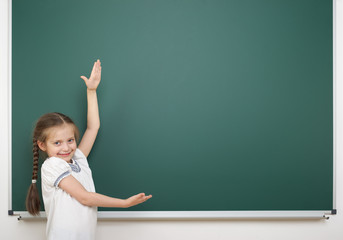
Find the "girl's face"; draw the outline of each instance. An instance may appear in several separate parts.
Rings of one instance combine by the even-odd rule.
[[[57,157],[66,161],[67,162],[71,162],[71,158],[72,158],[77,148],[76,144],[74,126],[71,124],[63,124],[63,125],[49,129],[48,130],[48,135],[46,141],[44,142],[37,141],[39,147],[42,151],[46,152],[49,157]]]

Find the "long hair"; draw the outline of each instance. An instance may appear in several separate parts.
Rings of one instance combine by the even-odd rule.
[[[33,133],[33,166],[32,179],[32,183],[29,188],[26,199],[26,208],[28,212],[32,215],[39,215],[40,209],[40,202],[39,193],[37,188],[36,183],[38,177],[39,163],[39,149],[37,141],[45,142],[48,136],[49,132],[48,130],[54,127],[63,125],[64,124],[72,124],[74,127],[74,131],[77,142],[79,138],[79,131],[77,127],[74,123],[69,117],[65,115],[60,113],[55,112],[53,113],[49,113],[45,114],[39,118],[35,126]]]

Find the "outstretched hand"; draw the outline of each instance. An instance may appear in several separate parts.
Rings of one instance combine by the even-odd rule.
[[[137,205],[146,201],[152,197],[152,195],[150,195],[146,196],[145,193],[142,193],[135,195],[127,199],[126,198],[127,203],[127,207],[131,207]]]
[[[96,90],[100,82],[101,78],[101,63],[99,59],[94,63],[93,68],[91,74],[89,78],[89,79],[84,76],[81,76],[81,77],[84,81],[86,85],[88,90]]]

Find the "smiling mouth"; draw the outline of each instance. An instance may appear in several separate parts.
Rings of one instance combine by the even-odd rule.
[[[70,155],[72,153],[70,152],[71,153],[58,154],[60,156],[66,157]]]

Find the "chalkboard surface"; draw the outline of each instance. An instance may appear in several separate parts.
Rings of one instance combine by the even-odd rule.
[[[98,91],[101,127],[96,143],[89,157],[97,192],[120,198],[125,198],[140,192],[152,193],[153,199],[125,211],[170,211],[301,210],[332,210],[333,204],[333,1],[237,0],[146,0],[80,1],[13,0],[12,16],[12,209],[18,211],[25,211],[25,195],[31,180],[32,164],[32,149],[31,131],[36,120],[44,113],[58,111],[70,116],[84,132],[86,124],[86,89],[80,75],[90,75],[92,64],[97,59],[102,60],[102,81]],[[99,209],[105,211],[118,209]]]

